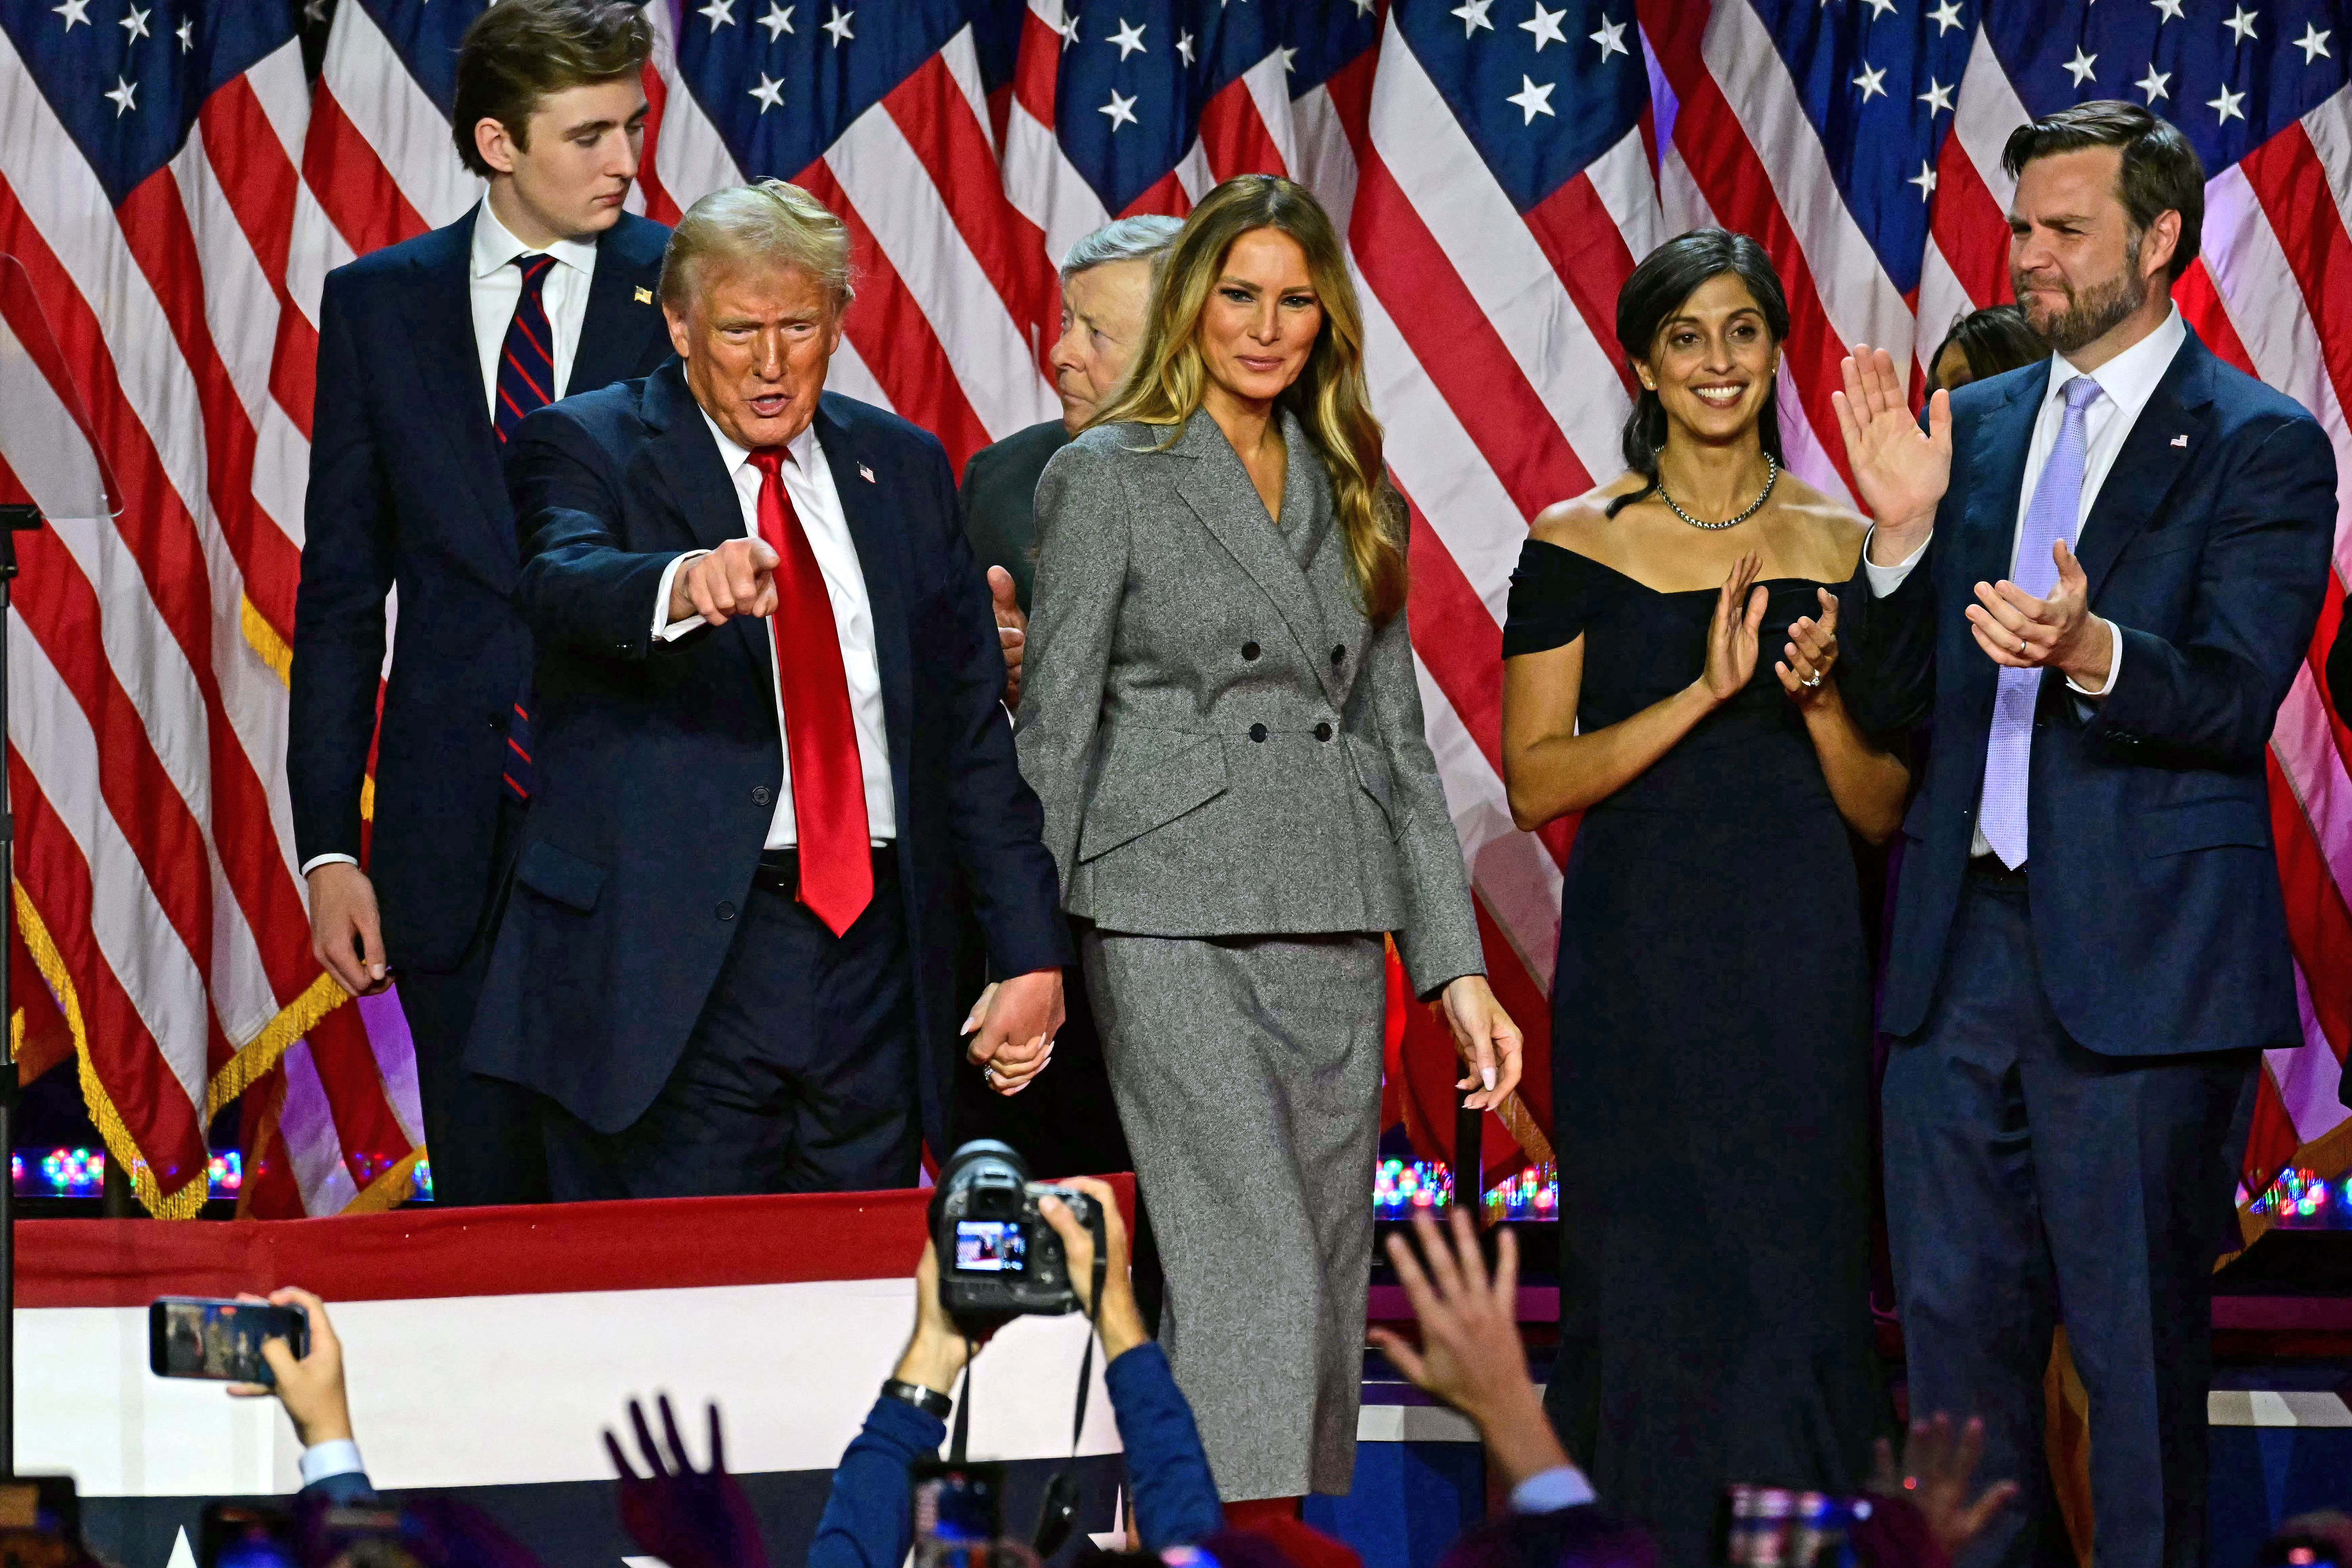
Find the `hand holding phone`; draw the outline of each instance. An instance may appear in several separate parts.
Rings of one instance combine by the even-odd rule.
[[[233,1396],[254,1397],[274,1394],[284,1406],[304,1447],[352,1437],[341,1343],[320,1298],[288,1286],[267,1297],[245,1296],[233,1300],[165,1298],[150,1305],[151,1365],[157,1375],[226,1379]]]

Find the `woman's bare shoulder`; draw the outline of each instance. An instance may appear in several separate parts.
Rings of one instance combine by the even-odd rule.
[[[1849,504],[1832,497],[1784,470],[1775,498],[1781,509],[1801,520],[1806,531],[1824,555],[1843,563],[1843,571],[1849,575],[1859,557],[1870,523]]]
[[[1553,503],[1538,513],[1530,525],[1530,536],[1538,541],[1591,556],[1611,528],[1608,505],[1618,497],[1638,491],[1648,482],[1639,475],[1628,473],[1585,494]]]

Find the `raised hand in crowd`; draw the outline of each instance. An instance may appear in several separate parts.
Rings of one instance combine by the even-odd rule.
[[[1893,566],[1908,558],[1925,541],[1949,480],[1952,449],[1949,394],[1939,389],[1929,398],[1927,429],[1922,431],[1907,403],[1907,385],[1887,351],[1858,342],[1840,365],[1844,387],[1831,394],[1860,498],[1875,521],[1867,552],[1872,563]]]
[[[1709,628],[1706,665],[1701,678],[1710,698],[1718,704],[1731,700],[1748,685],[1759,659],[1760,626],[1769,597],[1756,581],[1760,571],[1760,554],[1751,550],[1738,559],[1719,593]]]
[[[1449,983],[1441,993],[1444,1013],[1459,1056],[1469,1070],[1456,1084],[1457,1089],[1476,1090],[1465,1102],[1475,1110],[1495,1110],[1515,1090],[1522,1072],[1523,1033],[1498,1003],[1485,975],[1464,975]]]
[[[306,878],[311,924],[314,958],[353,996],[381,993],[389,983],[377,899],[371,879],[357,866],[343,860],[329,860],[314,866]]]
[[[1805,710],[1822,702],[1824,694],[1835,691],[1829,679],[1840,653],[1836,634],[1839,610],[1839,597],[1830,589],[1824,586],[1816,590],[1822,609],[1820,617],[1803,616],[1793,622],[1780,661],[1775,662],[1774,670],[1788,695]]]
[[[1008,709],[1017,708],[1020,701],[1027,617],[1017,603],[1015,583],[1010,572],[1003,566],[991,566],[987,573],[994,621],[998,630],[1006,668],[1006,687],[1003,701]]]
[[[1899,1466],[1889,1443],[1882,1437],[1875,1444],[1876,1460],[1869,1490],[1881,1496],[1906,1500],[1917,1510],[1930,1536],[1948,1562],[1956,1559],[2020,1494],[2013,1480],[2001,1480],[1978,1491],[1973,1490],[1975,1472],[1985,1443],[1983,1421],[1973,1416],[1957,1429],[1948,1413],[1938,1411],[1930,1418],[1912,1422]]]
[[[1466,1211],[1456,1206],[1444,1232],[1428,1215],[1416,1215],[1414,1228],[1419,1256],[1401,1235],[1389,1237],[1388,1254],[1419,1322],[1422,1339],[1418,1349],[1392,1330],[1371,1329],[1371,1341],[1415,1386],[1456,1408],[1476,1424],[1488,1452],[1513,1488],[1538,1475],[1568,1468],[1571,1463],[1542,1408],[1540,1393],[1529,1376],[1516,1315],[1517,1259],[1515,1237],[1506,1229],[1497,1237],[1496,1264],[1490,1272],[1481,1253],[1477,1232]]]
[[[672,1568],[766,1568],[768,1557],[748,1495],[725,1468],[720,1415],[715,1403],[707,1405],[709,1467],[697,1471],[684,1445],[667,1394],[656,1397],[667,1449],[655,1439],[639,1402],[632,1398],[627,1408],[646,1471],[641,1477],[632,1466],[617,1436],[607,1427],[602,1436],[619,1479],[619,1513],[625,1529],[637,1544]]]
[[[298,1360],[284,1336],[265,1339],[260,1350],[276,1384],[231,1384],[227,1392],[237,1397],[276,1397],[284,1407],[305,1450],[353,1437],[345,1384],[342,1349],[320,1298],[306,1290],[285,1286],[264,1297],[241,1293],[239,1300],[301,1308],[307,1317],[307,1352]]]

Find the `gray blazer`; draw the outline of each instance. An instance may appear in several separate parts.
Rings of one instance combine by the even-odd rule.
[[[1486,970],[1460,851],[1424,726],[1404,615],[1375,630],[1362,613],[1325,463],[1297,420],[1281,416],[1289,455],[1280,527],[1274,525],[1233,447],[1209,415],[1197,412],[1168,451],[1150,450],[1165,432],[1132,423],[1090,429],[1051,459],[1035,491],[1041,546],[1016,737],[1023,773],[1045,806],[1045,842],[1061,870],[1066,910],[1112,931],[1190,938],[1391,931],[1416,994]]]

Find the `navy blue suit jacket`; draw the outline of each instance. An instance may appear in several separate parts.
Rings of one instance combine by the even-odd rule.
[[[2272,840],[2264,755],[2277,710],[2308,650],[2326,586],[2336,506],[2335,460],[2325,432],[2303,406],[2217,360],[2191,332],[2138,416],[2080,532],[2091,610],[2122,629],[2121,670],[2104,700],[2077,700],[2055,671],[2042,676],[2029,771],[2032,917],[2042,984],[2067,1033],[2094,1052],[2120,1057],[2289,1045],[2302,1038]],[[2008,577],[2027,452],[2050,371],[2048,361],[1964,387],[1952,396],[1953,468],[1927,556],[1892,596],[1874,601],[1861,569],[1845,595],[1848,691],[1866,729],[1903,730],[1932,719],[1935,740],[1926,778],[1903,826],[1907,838],[1883,999],[1882,1027],[1900,1037],[1923,1027],[1942,975],[1974,832],[1997,678],[1964,617],[1975,584]]]
[[[600,1131],[618,1131],[643,1113],[673,1069],[719,971],[760,858],[783,773],[768,622],[743,616],[665,642],[651,635],[659,579],[676,555],[743,536],[740,500],[676,360],[649,375],[549,406],[518,427],[508,461],[524,545],[515,600],[537,640],[539,783],[467,1060],[474,1070],[529,1085]],[[814,417],[872,603],[896,808],[898,864],[924,1057],[922,1093],[926,1135],[943,1149],[947,1087],[963,1013],[950,980],[960,867],[1000,975],[1058,967],[1070,956],[1038,802],[1021,777],[1002,698],[1005,676],[984,578],[965,543],[950,467],[938,440],[896,416],[826,393]]]
[[[530,638],[510,601],[517,565],[514,518],[483,388],[468,298],[473,210],[453,224],[336,268],[324,282],[306,529],[293,647],[288,769],[299,858],[362,850],[362,799],[384,657],[386,592],[398,584],[395,653],[383,706],[370,863],[391,963],[437,972],[457,967],[477,927],[492,881],[491,858],[509,710],[530,668]],[[569,387],[584,391],[648,372],[671,352],[661,310],[650,299],[667,237],[666,227],[626,214],[602,237]]]

